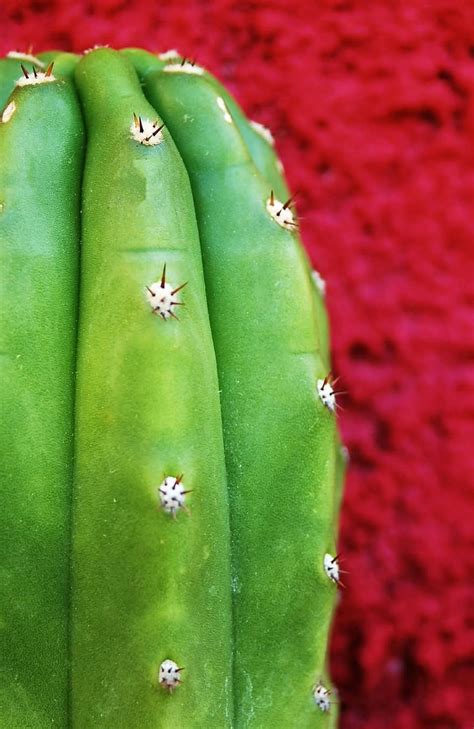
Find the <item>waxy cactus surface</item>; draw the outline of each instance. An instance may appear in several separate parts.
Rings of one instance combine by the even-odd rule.
[[[340,575],[335,539],[344,465],[335,419],[336,396],[330,366],[322,280],[312,272],[298,237],[298,222],[268,130],[250,121],[218,81],[193,61],[171,52],[158,56],[136,49],[118,51],[102,48],[77,56],[52,51],[35,57],[16,53],[0,61],[0,236],[2,259],[1,379],[3,416],[0,428],[2,468],[0,623],[0,726],[10,729],[301,729],[335,727],[339,708],[326,671],[328,633]]]

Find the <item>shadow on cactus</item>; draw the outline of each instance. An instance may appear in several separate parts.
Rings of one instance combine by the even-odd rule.
[[[15,53],[0,61],[1,108],[0,139],[0,234],[3,259],[2,440],[4,492],[0,523],[2,537],[0,725],[13,729],[57,727],[132,729],[320,728],[336,726],[338,709],[326,670],[327,639],[340,575],[335,542],[344,464],[335,421],[336,394],[331,376],[322,280],[312,272],[298,237],[298,221],[268,129],[248,121],[234,100],[210,73],[172,51],[159,57],[137,49],[95,49],[81,57],[57,52],[32,56]]]

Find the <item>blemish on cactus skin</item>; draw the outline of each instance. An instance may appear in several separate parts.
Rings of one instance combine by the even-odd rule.
[[[145,146],[156,146],[163,142],[164,137],[162,131],[164,124],[163,122],[160,126],[158,121],[152,121],[137,115],[133,113],[133,120],[130,126],[131,138]]]
[[[324,297],[326,292],[326,283],[318,271],[314,270],[312,272],[312,277],[315,284],[321,295],[322,296]]]
[[[260,123],[255,121],[250,121],[250,125],[266,142],[272,146],[275,146],[275,140],[273,135],[271,131],[267,127]]]
[[[323,563],[325,572],[329,579],[333,582],[339,586],[343,586],[340,580],[340,572],[341,572],[338,560],[339,555],[333,556],[327,552],[324,557]]]
[[[320,682],[314,687],[313,693],[313,697],[316,705],[321,711],[326,713],[330,711],[330,701],[329,697],[331,692]]]
[[[152,313],[160,316],[164,321],[170,317],[178,319],[173,310],[173,306],[184,306],[184,303],[176,300],[176,294],[188,283],[186,282],[176,287],[166,282],[166,263],[163,268],[161,279],[159,282],[155,282],[146,287],[146,297],[152,309]]]
[[[14,101],[11,101],[5,108],[2,114],[2,115],[1,119],[2,123],[7,123],[12,117],[16,110],[16,105]]]
[[[37,71],[34,65],[30,72],[23,64],[20,63],[23,74],[16,82],[16,86],[21,87],[31,85],[37,85],[57,81],[56,77],[52,74],[54,62],[51,62],[45,71]]]
[[[292,204],[292,198],[290,198],[284,203],[278,200],[274,195],[273,191],[272,191],[266,203],[266,208],[272,219],[284,228],[292,231],[296,230],[298,227],[295,217],[291,208]]]
[[[45,69],[45,63],[32,54],[28,52],[25,53],[17,51],[10,51],[6,54],[8,58],[15,59],[21,61],[28,62],[36,66],[41,69]]]
[[[160,505],[165,512],[170,514],[175,518],[178,511],[182,509],[187,510],[185,503],[185,498],[186,494],[190,493],[191,489],[186,490],[182,482],[183,475],[177,476],[167,476],[159,486],[158,491]]]
[[[224,118],[227,123],[231,123],[232,125],[233,121],[232,117],[230,114],[223,98],[219,96],[216,100],[217,104],[217,105],[221,110],[223,113]]]
[[[159,684],[171,692],[181,683],[180,672],[185,668],[179,667],[174,661],[167,659],[162,662],[159,668],[159,677],[158,675]]]

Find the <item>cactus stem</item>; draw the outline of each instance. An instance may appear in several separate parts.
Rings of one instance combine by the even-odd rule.
[[[162,124],[160,126],[158,121],[152,121],[141,117],[133,113],[133,120],[131,126],[130,125],[131,138],[143,145],[148,146],[155,146],[163,142],[162,128],[166,125]]]

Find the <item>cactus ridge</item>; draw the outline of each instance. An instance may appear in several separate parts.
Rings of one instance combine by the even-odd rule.
[[[0,696],[0,724],[9,728],[198,729],[330,728],[336,726],[338,710],[326,665],[328,635],[341,572],[336,547],[337,523],[345,466],[335,418],[337,390],[330,374],[329,335],[321,278],[312,272],[298,236],[298,221],[270,131],[249,119],[220,82],[193,60],[172,51],[159,56],[137,49],[94,48],[81,56],[53,51],[38,55],[12,54],[0,61],[0,238],[6,271],[3,369],[7,426],[0,426],[0,446],[8,455],[4,465],[6,508],[0,518],[6,557],[1,560],[6,579],[0,590],[0,617],[5,625]]]

